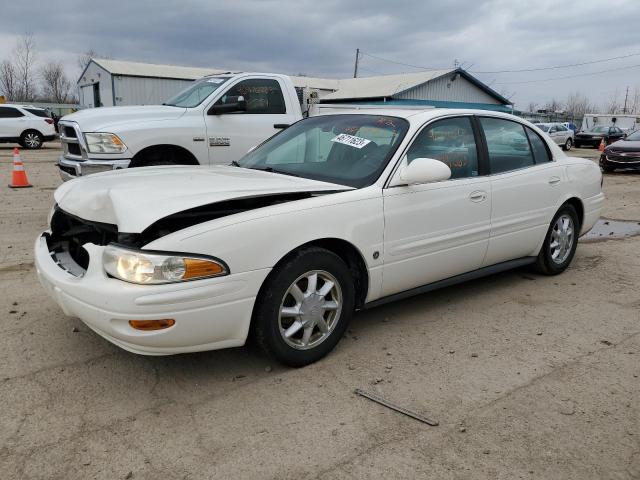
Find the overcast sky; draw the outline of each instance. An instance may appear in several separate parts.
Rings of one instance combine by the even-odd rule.
[[[268,71],[338,78],[352,76],[356,47],[370,55],[427,68],[450,68],[456,59],[473,72],[549,67],[635,54],[626,58],[577,67],[524,73],[475,73],[481,80],[508,96],[522,109],[532,102],[541,104],[553,97],[563,101],[570,93],[578,91],[588,95],[592,102],[602,105],[615,93],[623,100],[626,87],[640,87],[640,0],[485,0],[408,1],[348,0],[261,0],[223,2],[211,0],[114,0],[97,2],[70,0],[30,0],[28,8],[23,1],[3,1],[0,35],[0,60],[9,55],[17,37],[26,32],[33,32],[37,44],[39,61],[60,60],[67,66],[70,77],[77,78],[76,56],[89,48],[116,59],[194,66]],[[360,71],[362,76],[384,73],[415,72],[419,69],[383,61],[363,54]],[[595,75],[531,83],[516,83],[612,70],[619,70]]]

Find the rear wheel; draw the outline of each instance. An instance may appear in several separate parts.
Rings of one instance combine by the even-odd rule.
[[[572,146],[573,143],[571,138],[568,138],[564,144],[563,146],[563,150],[567,151],[571,150]]]
[[[42,135],[38,132],[33,130],[28,130],[21,135],[20,140],[20,144],[26,149],[37,149],[41,148],[43,143],[43,139]]]
[[[559,210],[554,217],[550,225],[543,245],[536,260],[535,268],[538,272],[547,275],[555,275],[563,272],[570,264],[575,254],[578,238],[580,226],[577,212],[572,205],[564,204]]]
[[[326,249],[311,247],[295,253],[275,268],[265,282],[257,300],[253,318],[255,338],[266,353],[289,366],[300,367],[317,361],[333,349],[345,332],[354,310],[354,283],[348,268],[341,258]]]

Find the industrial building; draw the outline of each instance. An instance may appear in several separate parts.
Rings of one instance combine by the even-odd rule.
[[[457,68],[449,70],[436,70],[414,73],[377,76],[339,80],[336,86],[336,91],[321,97],[321,103],[342,103],[375,105],[379,104],[392,105],[420,105],[444,108],[470,108],[508,112],[512,112],[512,103],[507,99],[464,70]]]
[[[302,100],[302,90],[314,89],[319,103],[329,103],[407,105],[419,105],[450,108],[473,108],[512,112],[511,102],[464,70],[459,68],[448,70],[438,70],[404,74],[342,79],[330,79],[299,76],[290,76]],[[95,58],[90,61],[77,82],[80,108],[89,108],[101,106],[160,104],[189,85],[193,81],[206,75],[223,73],[228,70],[163,65]]]

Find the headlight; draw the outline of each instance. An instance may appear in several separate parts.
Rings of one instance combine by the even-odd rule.
[[[128,148],[117,135],[109,133],[86,133],[85,137],[87,144],[88,151],[91,153],[123,153]]]
[[[229,273],[226,265],[221,261],[206,257],[184,255],[186,254],[166,254],[128,249],[108,244],[103,253],[103,263],[105,271],[112,276],[127,282],[142,284],[162,284],[187,281],[226,275]]]

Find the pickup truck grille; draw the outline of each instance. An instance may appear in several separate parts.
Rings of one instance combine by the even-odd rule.
[[[78,126],[73,122],[67,122],[61,121],[59,125],[60,139],[62,144],[64,157],[71,159],[71,160],[82,161],[87,159],[86,151],[86,147],[84,144],[84,140]]]

